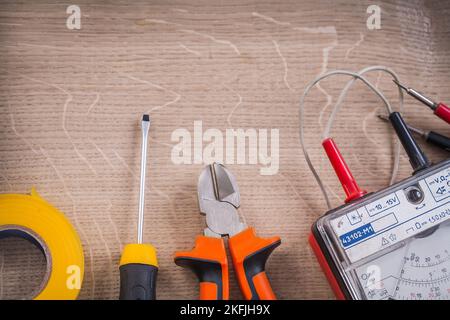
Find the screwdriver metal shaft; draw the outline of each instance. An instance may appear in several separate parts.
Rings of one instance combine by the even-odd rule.
[[[144,216],[145,202],[145,194],[146,172],[147,152],[148,138],[148,134],[150,126],[150,122],[149,115],[144,114],[141,124],[142,137],[141,154],[140,179],[139,207],[138,218],[138,224],[137,243],[142,245],[143,241]]]
[[[141,151],[140,186],[139,201],[137,243],[132,243],[125,246],[119,263],[120,277],[120,293],[119,298],[122,300],[152,300],[156,299],[156,281],[158,269],[158,263],[156,255],[156,249],[150,244],[143,243],[144,216],[145,200],[146,161],[147,155],[148,134],[150,125],[149,115],[144,115],[141,122],[142,140]]]

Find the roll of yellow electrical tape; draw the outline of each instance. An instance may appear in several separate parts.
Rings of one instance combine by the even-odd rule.
[[[64,299],[62,300],[76,299],[79,293],[83,279],[84,271],[84,257],[81,242],[74,228],[62,213],[41,198],[33,188],[30,195],[8,194],[0,195],[0,237],[18,236],[26,239],[37,245],[45,255],[47,263],[46,275],[38,291],[34,294],[33,298],[43,300]]]

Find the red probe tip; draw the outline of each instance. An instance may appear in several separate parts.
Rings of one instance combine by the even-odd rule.
[[[327,138],[321,142],[331,163],[342,186],[345,192],[347,197],[345,201],[347,203],[359,198],[363,196],[367,193],[365,190],[361,190],[358,185],[335,143],[332,138]]]

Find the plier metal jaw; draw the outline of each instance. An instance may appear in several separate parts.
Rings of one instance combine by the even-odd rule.
[[[203,235],[197,236],[194,249],[186,252],[176,252],[174,261],[177,265],[190,269],[195,273],[200,283],[200,300],[227,300],[229,296],[228,261],[223,237],[229,237],[228,244],[236,276],[242,293],[245,299],[260,300],[272,300],[276,298],[265,272],[265,263],[274,249],[282,243],[279,237],[274,237],[266,239],[257,237],[253,228],[249,227],[241,221],[237,210],[240,205],[240,199],[239,190],[234,175],[221,164],[214,163],[205,167],[200,175],[198,185],[198,198],[200,212],[206,216],[206,227]]]
[[[198,201],[200,212],[206,216],[206,223],[207,227],[204,232],[205,236],[218,237],[228,236],[231,237],[236,234],[245,229],[246,225],[240,221],[239,214],[237,210],[240,205],[240,195],[236,180],[232,173],[221,164],[214,163],[205,167],[199,176],[198,187]]]

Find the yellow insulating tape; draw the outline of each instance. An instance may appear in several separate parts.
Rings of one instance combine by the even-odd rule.
[[[47,272],[39,291],[33,299],[46,300],[60,299],[65,300],[76,299],[79,293],[84,274],[84,259],[81,241],[74,228],[63,214],[40,197],[33,187],[30,195],[8,194],[0,195],[0,235],[21,235],[26,238],[30,238],[40,246],[46,257],[47,263]]]

